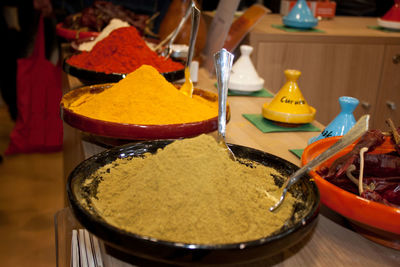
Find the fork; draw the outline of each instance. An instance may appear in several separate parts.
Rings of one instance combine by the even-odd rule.
[[[72,230],[71,251],[71,267],[104,267],[101,255],[99,240],[85,229]]]

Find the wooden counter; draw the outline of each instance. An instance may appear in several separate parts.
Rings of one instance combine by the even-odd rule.
[[[396,266],[400,260],[400,251],[387,248],[367,240],[349,228],[346,220],[324,207],[321,207],[321,212],[318,223],[312,234],[298,244],[267,260],[246,266],[360,266]],[[299,159],[291,153],[288,149],[304,148],[309,138],[319,134],[318,132],[293,132],[264,134],[242,117],[242,113],[260,113],[262,104],[271,98],[242,97],[232,96],[227,99],[231,107],[231,119],[227,126],[227,142],[247,146],[265,151],[283,158],[295,164],[300,165]],[[76,165],[86,158],[105,149],[105,148],[96,144],[82,140],[82,133],[65,124],[64,161],[64,168],[66,177]],[[71,230],[80,226],[68,207],[56,214],[57,263],[59,267],[70,266]],[[209,79],[205,71],[200,70],[197,87],[216,92],[214,85],[215,80]],[[108,266],[121,267],[133,266],[112,257],[103,250],[103,259]],[[65,92],[80,85],[78,80],[67,75],[64,80],[63,87]],[[314,122],[318,127],[324,128],[320,123]]]
[[[266,15],[249,34],[249,44],[254,47],[252,58],[258,72],[265,80],[266,88],[276,93],[282,86],[285,81],[283,73],[285,69],[299,69],[302,73],[299,82],[299,87],[308,103],[317,109],[316,119],[326,125],[340,112],[338,101],[339,96],[352,96],[359,99],[360,103],[355,112],[356,118],[366,113],[371,114],[372,128],[386,129],[385,120],[391,117],[396,124],[400,124],[400,32],[385,32],[370,28],[367,26],[377,26],[376,18],[358,17],[336,17],[332,20],[324,20],[319,22],[316,28],[325,32],[288,32],[272,27],[273,24],[282,25],[282,17],[278,15]]]

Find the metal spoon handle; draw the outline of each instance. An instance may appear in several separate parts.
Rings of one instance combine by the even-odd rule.
[[[193,1],[191,1],[191,2],[188,6],[184,15],[178,25],[168,36],[157,45],[154,50],[157,51],[167,42],[168,42],[167,47],[170,49],[171,46],[174,42],[179,33],[187,20],[190,14],[191,14],[192,4]]]
[[[234,55],[229,52],[225,49],[221,49],[220,51],[214,54],[214,63],[216,70],[217,81],[219,105],[218,112],[218,138],[222,138],[225,139],[226,125],[226,106],[227,100],[228,84],[231,70],[233,61]]]
[[[197,40],[197,35],[199,27],[200,19],[200,11],[195,5],[193,1],[191,7],[192,12],[191,23],[192,23],[190,37],[188,52],[186,64],[187,65],[185,66],[190,68],[190,65],[192,61],[195,48],[196,38]]]
[[[275,205],[270,208],[270,211],[272,211],[279,207],[283,201],[289,188],[294,184],[297,183],[302,176],[310,171],[314,168],[333,156],[340,151],[355,141],[367,131],[369,127],[369,116],[368,114],[361,117],[353,127],[341,138],[334,144],[325,151],[312,160],[297,171],[287,180],[283,186],[283,191],[281,196],[279,200]]]
[[[177,27],[173,33],[169,42],[169,46],[171,46],[178,35],[180,31],[184,25],[188,18],[191,13],[192,5],[193,4],[189,4],[189,5],[183,17],[179,23]]]

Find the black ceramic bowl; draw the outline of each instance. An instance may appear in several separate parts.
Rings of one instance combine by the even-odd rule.
[[[74,66],[67,63],[66,58],[63,63],[63,70],[70,75],[75,77],[79,79],[83,84],[87,85],[107,83],[114,83],[119,81],[124,78],[128,74],[114,73],[109,73],[99,72],[91,70],[79,68]],[[171,72],[161,73],[165,78],[168,82],[174,82],[184,78],[184,67],[183,69]]]
[[[78,221],[91,232],[104,241],[107,246],[133,256],[156,262],[169,263],[176,265],[199,265],[244,263],[268,257],[294,245],[305,237],[313,228],[317,221],[316,219],[319,211],[319,192],[314,182],[310,181],[308,176],[291,188],[292,194],[302,202],[296,205],[291,218],[282,228],[271,235],[257,240],[239,243],[211,245],[187,244],[170,242],[146,237],[124,231],[107,223],[90,207],[83,206],[80,200],[89,198],[97,190],[83,185],[86,179],[99,168],[119,158],[138,156],[146,152],[155,153],[157,149],[163,147],[172,142],[170,139],[161,141],[150,141],[116,147],[98,154],[86,160],[77,166],[69,176],[67,186],[68,198],[72,209]],[[296,171],[298,167],[283,159],[261,151],[242,146],[228,144],[238,159],[248,159],[276,169],[285,177]],[[276,183],[281,186],[283,182],[282,178],[274,177]]]

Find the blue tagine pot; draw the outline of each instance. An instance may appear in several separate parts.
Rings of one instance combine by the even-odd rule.
[[[283,23],[285,26],[302,29],[307,29],[315,27],[318,23],[318,19],[315,18],[312,13],[305,0],[298,0],[289,13],[289,14],[283,17]]]
[[[313,137],[309,139],[308,144],[310,144],[318,140],[329,137],[336,136],[343,136],[353,127],[356,122],[353,113],[359,102],[359,100],[355,98],[347,96],[343,96],[339,98],[339,102],[341,109],[341,111],[333,121],[329,123],[327,127],[323,131],[319,136]]]

